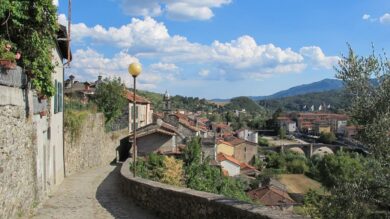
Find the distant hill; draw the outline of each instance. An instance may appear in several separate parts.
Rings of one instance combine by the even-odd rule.
[[[248,97],[256,101],[261,100],[268,99],[272,99],[285,97],[316,92],[319,92],[333,90],[338,90],[344,88],[343,83],[341,80],[333,79],[325,79],[320,81],[308,84],[305,84],[293,87],[286,90],[280,91],[271,95],[267,96],[252,96]],[[231,99],[214,99],[211,101],[216,102],[227,102]]]
[[[342,110],[346,110],[351,104],[351,99],[347,93],[344,89],[340,89],[336,90],[331,90],[327,91],[310,93],[293,96],[284,97],[280,98],[268,99],[258,100],[258,104],[269,110],[273,111],[279,108],[283,109],[283,111],[300,111],[305,110],[303,107],[306,105],[306,111],[309,110],[311,106],[314,106],[317,111],[318,107],[325,104],[326,106],[330,105],[330,110],[336,112]]]
[[[284,97],[293,96],[303,94],[333,90],[338,90],[343,88],[344,86],[342,81],[341,80],[333,79],[325,79],[320,81],[308,84],[305,84],[293,87],[286,90],[280,91],[274,94],[267,96],[259,96],[249,97],[255,100],[272,99]]]
[[[258,104],[253,100],[247,97],[238,97],[231,99],[230,103],[226,104],[224,107],[225,110],[240,110],[245,109],[247,112],[252,113],[258,113],[264,111],[264,108]]]

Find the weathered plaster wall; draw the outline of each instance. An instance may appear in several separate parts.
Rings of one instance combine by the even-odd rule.
[[[173,138],[172,136],[159,133],[154,133],[147,136],[142,136],[144,137],[137,138],[137,146],[138,152],[140,156],[144,156],[150,153],[159,151],[160,149],[160,152],[172,151],[174,149],[174,145]]]
[[[129,169],[130,158],[123,163],[121,170],[121,185],[123,192],[131,197],[136,203],[145,208],[154,212],[159,218],[244,218],[248,219],[283,218],[303,218],[300,216],[294,215],[288,212],[273,210],[266,207],[253,205],[248,203],[227,198],[221,195],[197,191],[185,188],[177,187],[152,181],[137,177],[133,178],[132,174]]]
[[[123,140],[128,134],[128,128],[112,132],[105,132],[104,127],[104,116],[100,113],[95,114],[89,114],[83,123],[79,137],[72,140],[69,132],[65,130],[64,137],[64,149],[65,171],[65,175],[68,176],[86,169],[106,165],[116,159],[117,155],[117,150],[121,145],[121,139],[122,141],[122,147],[127,147],[123,144]]]

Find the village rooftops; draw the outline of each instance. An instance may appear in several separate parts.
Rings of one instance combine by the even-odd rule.
[[[219,153],[217,156],[217,161],[219,162],[226,161],[226,160],[241,167],[241,165],[240,161],[239,161],[233,157],[222,153]]]
[[[175,136],[176,135],[181,135],[175,127],[169,124],[164,122],[160,119],[155,123],[152,123],[138,129],[137,130],[137,138],[138,138],[152,134],[157,132],[165,135]],[[133,134],[132,132],[129,136],[132,138]]]
[[[139,104],[150,104],[150,101],[143,97],[138,95],[136,95],[135,98],[136,103]],[[134,102],[134,93],[130,91],[126,90],[125,93],[125,97],[126,97],[128,101],[133,102]]]

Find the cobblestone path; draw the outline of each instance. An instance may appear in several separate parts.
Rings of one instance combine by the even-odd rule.
[[[69,218],[76,219],[83,219],[128,218],[136,219],[155,218],[155,217],[143,209],[137,206],[130,198],[123,195],[119,187],[120,167],[108,166],[101,168],[93,169],[67,177],[56,192],[46,201],[33,217],[33,219],[65,219]]]

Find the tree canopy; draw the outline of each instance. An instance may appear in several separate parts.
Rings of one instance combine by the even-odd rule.
[[[0,6],[0,40],[7,40],[13,43],[17,50],[21,51],[22,55],[21,64],[27,71],[31,73],[32,84],[39,94],[48,96],[52,96],[55,91],[54,85],[52,84],[51,77],[55,66],[52,61],[52,50],[56,44],[58,27],[57,20],[57,8],[53,4],[52,0],[29,1],[11,0],[2,0]]]

